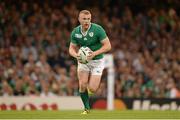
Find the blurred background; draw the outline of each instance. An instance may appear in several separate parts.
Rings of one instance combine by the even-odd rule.
[[[82,0],[9,0],[1,0],[0,3],[0,97],[17,96],[38,96],[42,97],[63,96],[78,96],[78,83],[76,69],[76,60],[69,56],[68,49],[70,38],[70,34],[74,27],[78,26],[78,14],[80,10],[87,9],[91,11],[92,15],[92,22],[99,24],[105,29],[112,45],[112,49],[109,53],[113,55],[115,67],[115,98],[148,98],[173,99],[180,98],[180,0],[86,0],[86,3]],[[96,96],[107,97],[107,73],[105,69],[103,75],[101,84]]]

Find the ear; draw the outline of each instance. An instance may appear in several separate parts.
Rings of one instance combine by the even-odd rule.
[[[80,23],[80,15],[78,18],[78,22]]]
[[[78,17],[78,21],[80,22],[80,17]]]

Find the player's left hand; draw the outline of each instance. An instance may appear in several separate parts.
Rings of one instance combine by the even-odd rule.
[[[91,60],[96,56],[94,52],[90,52],[88,56],[87,57],[88,62],[90,60]]]

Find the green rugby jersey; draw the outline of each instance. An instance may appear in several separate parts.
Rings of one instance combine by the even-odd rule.
[[[101,41],[105,39],[107,36],[104,29],[101,26],[94,23],[91,23],[90,27],[89,28],[86,32],[86,34],[83,34],[81,29],[81,25],[80,25],[75,28],[74,29],[71,34],[71,41],[72,43],[77,45],[81,47],[84,46],[88,47],[93,51],[95,51],[101,48],[102,46]],[[103,54],[100,54],[96,56],[92,59],[95,60],[103,58]]]

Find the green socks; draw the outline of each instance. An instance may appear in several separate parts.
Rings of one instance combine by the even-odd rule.
[[[80,95],[84,105],[85,109],[90,109],[89,100],[88,92],[86,91],[84,92],[80,92]]]

